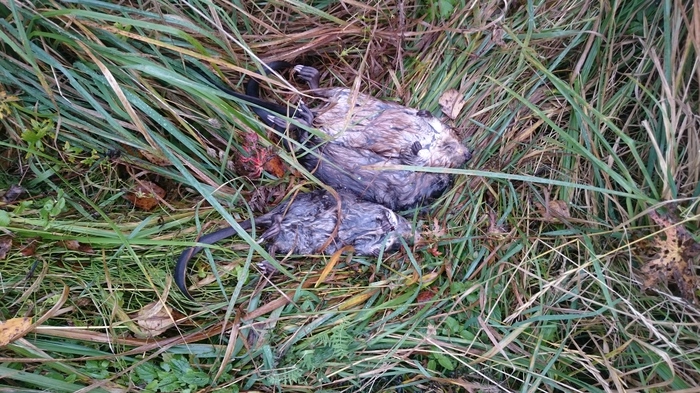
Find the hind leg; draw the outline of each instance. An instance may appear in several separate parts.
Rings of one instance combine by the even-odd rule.
[[[313,67],[301,65],[294,66],[294,70],[298,75],[302,79],[307,82],[311,89],[318,89],[320,80],[320,72]]]

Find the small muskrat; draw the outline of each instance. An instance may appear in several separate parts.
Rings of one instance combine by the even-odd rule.
[[[333,236],[332,240],[323,252],[331,254],[348,245],[354,247],[356,255],[377,256],[382,248],[390,252],[399,248],[401,237],[409,238],[413,230],[407,220],[381,205],[360,200],[354,195],[347,192],[339,191],[340,213],[340,222],[335,233],[338,216],[338,200],[330,192],[318,190],[291,197],[267,213],[255,219],[254,225],[267,228],[257,241],[267,243],[270,253],[314,254]],[[175,283],[184,295],[192,299],[186,287],[186,272],[189,260],[201,250],[201,246],[186,249],[178,259],[174,273]],[[236,229],[228,227],[200,237],[197,243],[212,244],[237,234]],[[253,224],[251,219],[239,223],[244,230],[250,230]]]

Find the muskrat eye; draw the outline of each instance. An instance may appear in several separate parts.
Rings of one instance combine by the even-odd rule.
[[[428,118],[432,117],[432,115],[428,110],[422,109],[420,110],[418,110],[416,114],[419,117],[424,117]]]

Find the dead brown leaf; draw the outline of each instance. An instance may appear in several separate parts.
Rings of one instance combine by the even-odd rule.
[[[173,311],[170,307],[165,305],[161,302],[153,302],[146,305],[140,310],[137,313],[134,319],[138,326],[151,337],[154,337],[159,335],[174,325],[173,317],[171,317]]]
[[[63,245],[69,250],[82,252],[85,253],[93,253],[93,250],[90,245],[83,243],[81,243],[76,240],[66,240],[62,241]]]
[[[30,318],[13,318],[3,322],[0,321],[0,347],[3,347],[22,337],[31,329],[32,323]]]
[[[141,181],[136,186],[133,191],[127,193],[124,197],[131,202],[138,208],[144,210],[149,211],[158,206],[159,202],[165,195],[165,190],[153,182],[147,181]]]
[[[534,203],[540,212],[544,221],[551,222],[559,222],[563,219],[565,220],[571,218],[570,212],[568,208],[568,204],[566,201],[558,200],[552,200],[547,202],[547,207],[539,203]]]
[[[0,198],[0,202],[5,203],[11,203],[15,201],[26,192],[26,189],[18,185],[12,185]]]
[[[144,158],[150,162],[159,166],[168,166],[172,165],[170,161],[163,157],[159,155],[154,154],[145,150],[140,150],[142,151],[139,151]]]
[[[493,210],[489,210],[488,215],[488,220],[489,224],[488,233],[496,235],[497,234],[503,234],[507,233],[507,231],[503,226],[502,224],[499,224],[498,219],[496,216],[495,212]]]
[[[434,290],[428,289],[423,289],[418,295],[416,299],[417,304],[418,303],[422,303],[427,302],[433,299],[435,295],[436,294]]]
[[[450,89],[445,91],[439,99],[439,104],[441,105],[442,111],[445,115],[451,119],[456,119],[464,106],[465,102],[461,94],[455,89]]]
[[[430,229],[430,234],[436,238],[440,238],[445,236],[447,233],[446,229],[442,226],[440,224],[437,218],[433,218],[433,225],[431,231]]]
[[[5,259],[12,246],[12,237],[10,236],[0,236],[0,260]]]
[[[653,240],[653,246],[656,250],[656,254],[642,266],[641,270],[645,278],[643,284],[645,289],[654,287],[660,283],[666,284],[671,283],[676,285],[682,297],[693,304],[697,301],[695,292],[698,285],[697,278],[694,273],[693,259],[697,256],[700,249],[699,245],[684,226],[676,223],[672,218],[660,216],[657,212],[652,212],[648,215],[658,225],[665,228],[663,232]]]
[[[269,160],[265,162],[264,166],[264,170],[278,178],[282,178],[286,172],[286,168],[283,162],[278,155],[273,155]]]
[[[35,238],[31,239],[30,239],[28,244],[21,248],[20,253],[24,256],[31,256],[35,255],[37,246],[39,245],[39,239]]]
[[[495,27],[492,31],[492,38],[491,38],[494,43],[500,47],[505,47],[506,45],[504,39],[503,41],[504,31],[503,29],[499,27]]]
[[[321,273],[315,285],[316,288],[323,283],[331,272],[332,272],[339,261],[342,253],[354,251],[354,248],[351,246],[344,246],[333,254],[328,264],[324,268]]]
[[[434,246],[427,249],[427,250],[432,256],[437,257],[442,255],[442,252],[439,251],[436,246]]]

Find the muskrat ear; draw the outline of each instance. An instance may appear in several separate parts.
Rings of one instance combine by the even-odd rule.
[[[422,146],[420,142],[419,141],[415,141],[411,146],[411,150],[413,154],[414,155],[418,155],[421,149],[422,151]]]
[[[395,231],[396,229],[391,216],[393,213],[387,210],[383,210],[381,216],[376,218],[377,221],[383,232],[387,233]]]
[[[429,118],[432,117],[432,113],[427,110],[423,109],[417,111],[416,115],[419,117]]]

